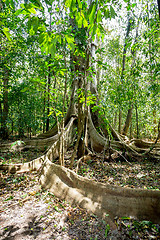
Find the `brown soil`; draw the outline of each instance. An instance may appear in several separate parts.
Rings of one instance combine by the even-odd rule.
[[[67,203],[58,199],[52,194],[47,191],[42,190],[38,183],[38,178],[37,174],[29,174],[3,175],[1,177],[0,192],[1,193],[0,198],[0,239],[4,240],[15,239],[13,240],[44,239],[55,239],[59,240],[68,239],[97,239],[101,240],[106,239],[160,239],[159,230],[160,230],[160,226],[149,222],[139,222],[128,219],[115,219],[117,229],[111,230],[109,225],[100,218],[78,207],[72,207]]]
[[[73,240],[80,239],[97,239],[101,240],[106,239],[160,239],[160,225],[151,223],[150,221],[143,221],[139,222],[128,218],[115,218],[116,229],[110,229],[110,226],[100,218],[76,206],[74,207],[68,203],[58,199],[52,194],[42,189],[38,182],[38,174],[36,173],[19,174],[11,175],[1,171],[0,180],[0,239],[4,240],[15,239],[13,240],[44,239],[48,240],[53,239],[61,240],[68,239]],[[98,181],[126,187],[135,187],[160,189],[160,175],[159,171],[160,163],[158,162],[142,161],[134,163],[130,165],[126,162],[103,162],[103,156],[97,155],[90,160],[81,163],[79,170],[79,174]],[[21,155],[17,155],[12,153],[6,153],[1,156],[1,161],[18,163],[16,162],[25,162],[37,157],[40,153],[21,153]],[[69,152],[66,158],[70,158]],[[69,164],[69,160],[66,160],[66,164]]]

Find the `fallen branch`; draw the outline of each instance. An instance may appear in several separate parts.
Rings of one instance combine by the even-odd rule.
[[[122,155],[124,154],[122,154],[118,151],[114,149],[111,147],[110,147],[112,151],[114,151],[118,153],[128,164],[132,166],[132,164]]]

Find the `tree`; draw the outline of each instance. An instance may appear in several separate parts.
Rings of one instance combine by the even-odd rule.
[[[43,13],[43,6],[40,1],[31,1],[31,3],[25,3],[20,11],[26,15],[29,23],[29,32],[33,34],[38,35],[42,53],[48,55],[50,54],[52,58],[46,64],[48,68],[55,64],[55,60],[59,58],[59,51],[57,54],[57,48],[62,49],[61,66],[63,66],[63,80],[62,84],[64,87],[63,98],[62,111],[57,111],[57,109],[53,109],[57,118],[57,125],[45,133],[39,135],[36,139],[26,141],[27,147],[31,146],[44,150],[46,146],[49,147],[47,153],[43,156],[29,163],[22,165],[10,167],[2,165],[1,169],[9,169],[14,172],[19,168],[22,170],[37,169],[41,168],[41,181],[43,185],[47,186],[54,191],[51,185],[60,182],[59,187],[59,195],[64,193],[71,198],[72,188],[78,184],[85,184],[85,181],[78,181],[78,177],[72,172],[61,167],[52,164],[52,160],[59,156],[60,164],[64,166],[64,161],[63,154],[74,141],[73,135],[76,125],[77,129],[76,142],[74,146],[74,151],[72,155],[70,167],[73,166],[76,154],[80,161],[93,152],[100,152],[108,149],[110,154],[117,151],[121,156],[121,151],[127,152],[129,157],[137,158],[145,156],[150,157],[159,158],[159,152],[148,151],[148,148],[152,148],[153,144],[135,140],[129,142],[128,139],[116,132],[104,115],[104,111],[100,106],[100,101],[97,94],[98,88],[96,78],[96,50],[97,46],[96,41],[105,32],[102,23],[103,16],[110,18],[115,17],[116,14],[112,5],[108,5],[105,1],[89,1],[89,5],[85,2],[67,0],[62,11],[57,4],[55,11],[61,16],[60,23],[64,23],[66,30],[56,27],[52,32],[48,32],[46,27],[47,23],[35,15],[36,8]],[[72,76],[70,84],[71,90],[69,106],[64,117],[67,88],[67,74]],[[86,188],[82,187],[83,199],[82,206],[89,205],[96,211],[99,205],[93,206],[88,199],[84,199]],[[125,47],[122,62],[124,67],[125,60],[126,49]],[[151,196],[147,204],[149,207],[153,205]],[[146,216],[146,209],[143,208],[143,217]],[[78,204],[80,200],[77,200],[76,193],[73,194]],[[133,190],[133,198],[136,199],[136,194]],[[117,191],[113,191],[113,196],[117,195]],[[47,1],[48,2],[52,6],[53,1]],[[145,200],[145,194],[142,190],[142,194]],[[156,200],[160,194],[155,194]],[[149,212],[152,214],[155,209],[153,209]],[[154,205],[159,209],[159,204]],[[68,15],[64,13],[64,9],[68,13]],[[48,94],[52,93],[49,88]],[[122,77],[124,69],[122,66]],[[66,182],[70,187],[65,186]],[[107,193],[112,189],[107,189]],[[94,189],[96,192],[97,184]],[[156,143],[153,148],[156,149]],[[121,204],[124,201],[120,200]],[[125,213],[122,210],[121,214]],[[77,195],[81,198],[81,195]]]
[[[102,111],[98,108],[98,98],[97,89],[98,89],[95,72],[96,72],[95,58],[96,42],[96,38],[100,36],[100,32],[104,32],[102,24],[102,16],[113,17],[116,15],[112,6],[110,6],[110,10],[100,2],[99,3],[91,2],[89,3],[88,8],[86,3],[82,3],[78,2],[78,8],[75,2],[70,1],[66,1],[64,5],[70,9],[69,18],[66,22],[68,28],[66,33],[64,35],[63,29],[59,31],[55,30],[47,32],[44,26],[44,22],[32,15],[36,14],[34,8],[40,7],[43,12],[41,3],[37,5],[30,3],[23,5],[24,8],[27,13],[25,13],[29,19],[29,30],[33,36],[33,34],[39,34],[39,39],[42,46],[42,51],[47,54],[53,57],[52,61],[54,61],[56,54],[55,52],[57,45],[62,44],[62,48],[66,47],[70,49],[71,68],[74,73],[70,106],[63,121],[64,115],[61,119],[61,124],[64,120],[64,126],[68,123],[73,116],[78,116],[78,130],[77,141],[71,162],[71,166],[73,165],[76,152],[80,158],[85,152],[85,148],[90,147],[92,150],[101,151],[110,144],[110,140],[106,139],[99,134],[96,129],[103,128],[106,124],[106,119],[102,117],[99,121],[99,112],[102,116]],[[119,140],[121,142],[111,144],[112,149],[124,149],[129,152],[129,155],[134,156],[140,156],[141,149],[139,150],[126,144],[121,136],[111,127],[110,123],[108,123],[110,130],[107,130],[107,135],[112,134],[114,138]],[[124,76],[127,42],[131,26],[131,20],[129,19],[126,35],[126,39],[123,52],[122,65],[121,80]],[[53,136],[58,131],[57,126],[44,134],[40,134],[38,138],[44,138]],[[32,142],[28,142],[28,144],[35,145],[40,144],[40,148],[44,148],[42,140],[37,139]],[[129,124],[125,124],[123,132],[126,134],[128,130]],[[59,129],[59,135],[64,134],[60,133],[64,128],[63,123]],[[49,76],[51,71],[50,67],[52,64],[49,59]],[[132,108],[130,108],[127,116],[131,116]],[[78,112],[76,109],[75,100],[78,104]],[[87,139],[90,135],[90,146]],[[65,56],[64,62],[67,68],[66,58]],[[48,106],[47,114],[49,115],[49,106]],[[52,3],[50,2],[51,7],[49,11],[52,9]],[[47,95],[50,96],[50,89]],[[47,141],[43,139],[45,145]],[[58,8],[57,12],[60,16]],[[136,42],[137,35],[136,34],[135,40]],[[63,42],[62,41],[62,36],[64,37]],[[87,128],[90,131],[87,133]],[[51,86],[49,82],[48,87]],[[105,124],[101,125],[103,121]],[[37,25],[38,21],[39,27]]]

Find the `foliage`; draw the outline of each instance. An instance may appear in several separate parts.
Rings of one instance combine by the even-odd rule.
[[[1,63],[4,73],[8,68],[9,72],[8,94],[9,112],[7,123],[10,133],[17,133],[22,136],[25,132],[35,134],[45,129],[47,118],[49,118],[51,125],[55,124],[58,115],[59,120],[63,117],[63,104],[64,104],[65,113],[69,103],[69,99],[71,92],[72,83],[79,73],[73,73],[73,67],[70,58],[71,54],[78,59],[87,57],[86,53],[90,45],[94,41],[98,41],[98,46],[96,52],[96,59],[92,58],[92,63],[97,67],[97,75],[99,86],[99,109],[100,113],[105,114],[109,122],[113,123],[114,116],[120,108],[123,113],[122,118],[124,124],[127,111],[132,105],[134,106],[132,120],[133,135],[135,135],[136,123],[136,115],[135,108],[137,108],[139,119],[139,127],[141,130],[141,136],[152,138],[156,132],[156,122],[159,116],[158,112],[160,99],[159,78],[159,67],[157,50],[159,45],[158,28],[158,12],[155,8],[156,4],[146,3],[137,0],[135,4],[124,0],[123,6],[127,12],[125,13],[120,2],[117,6],[114,2],[102,0],[94,1],[89,5],[84,1],[67,0],[58,2],[50,0],[41,1],[37,0],[24,1],[24,3],[12,0],[1,2],[1,29],[0,36],[2,40],[1,51]],[[132,19],[131,23],[131,27],[127,41],[124,42],[125,31],[122,29],[125,27],[128,16]],[[94,67],[89,66],[87,80],[92,82],[95,75],[95,71]],[[122,71],[123,51],[124,45],[126,49],[126,58],[125,69],[123,75],[123,83],[121,77]],[[87,103],[88,107],[98,100],[88,92]],[[4,107],[4,97],[3,92],[4,88],[1,83],[1,92],[0,97],[1,107],[2,111]],[[81,97],[81,103],[85,103],[85,91]],[[2,74],[0,81],[2,84],[4,80]],[[64,96],[66,90],[65,104],[63,102]],[[48,77],[52,79],[48,85]],[[47,106],[49,106],[49,117],[48,115]]]

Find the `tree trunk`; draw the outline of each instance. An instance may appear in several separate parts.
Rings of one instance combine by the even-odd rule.
[[[48,95],[47,104],[47,115],[46,128],[46,132],[49,131],[49,121],[50,107],[50,94],[51,80],[51,71],[50,73],[51,70],[49,65],[48,70],[49,71],[48,78],[48,86],[47,97]]]
[[[130,124],[132,118],[132,114],[133,106],[128,110],[128,113],[126,119],[125,124],[122,131],[122,134],[126,136],[127,135]]]
[[[130,129],[130,139],[132,139],[132,133],[133,129],[132,120],[131,118]]]
[[[132,20],[131,18],[128,18],[128,23],[126,33],[124,46],[123,51],[122,67],[121,78],[122,82],[123,81],[125,66],[126,57],[127,47],[128,39],[131,26]]]
[[[138,115],[138,111],[137,104],[135,105],[136,113],[136,127],[137,139],[139,139],[139,124]]]
[[[130,18],[128,22],[127,30],[126,32],[126,36],[124,48],[123,55],[123,60],[122,73],[121,78],[123,78],[125,67],[125,62],[126,48],[125,50],[126,46],[126,40],[128,39],[131,26],[131,23],[132,19]],[[133,106],[128,110],[127,116],[124,127],[123,126],[122,134],[126,136],[128,132],[129,127],[131,120],[132,116]],[[132,55],[133,57],[131,67],[131,71],[135,63],[135,50],[133,51],[131,50]],[[138,21],[138,22],[136,30],[136,34],[134,44],[136,44],[138,36],[139,18]],[[141,14],[140,15],[141,17]]]
[[[69,109],[68,110],[66,116],[63,120],[62,126],[64,131],[57,133],[57,129],[60,130],[57,126],[45,134],[41,135],[42,139],[36,138],[31,141],[25,142],[29,145],[42,149],[49,147],[48,151],[42,156],[28,163],[9,166],[7,165],[0,165],[0,169],[11,171],[13,173],[22,171],[39,170],[40,182],[44,188],[48,189],[58,197],[68,200],[69,202],[78,204],[82,207],[86,208],[97,214],[105,215],[109,213],[112,218],[116,216],[121,217],[127,216],[128,217],[133,216],[142,220],[146,219],[154,221],[160,221],[160,201],[159,203],[160,194],[158,191],[113,187],[109,185],[100,183],[78,176],[72,171],[56,164],[52,163],[60,154],[59,153],[62,149],[59,148],[61,140],[64,144],[64,153],[73,142],[73,128],[77,115],[75,97],[75,93],[77,89],[77,80],[73,81],[73,86]],[[78,69],[78,73],[83,75],[78,77],[78,87],[79,91],[78,102],[78,131],[77,140],[75,146],[75,150],[71,158],[71,168],[74,163],[74,158],[78,148],[81,144],[81,137],[85,137],[84,132],[88,129],[88,134],[90,138],[92,149],[94,151],[100,152],[109,149],[111,155],[111,151],[126,150],[131,157],[141,157],[146,153],[146,149],[153,144],[149,144],[142,141],[133,141],[128,144],[122,136],[112,129],[111,133],[116,136],[116,140],[103,137],[96,129],[93,119],[93,115],[89,109],[88,112],[88,125],[87,127],[86,110],[86,92],[85,95],[85,103],[82,101],[80,93],[84,94],[84,87],[88,92],[88,87],[86,83],[86,79],[83,79],[87,69],[79,69],[84,67],[84,59],[80,63],[78,58],[75,62],[75,73]],[[95,94],[97,89],[96,81],[93,77],[93,82],[89,82],[91,92]],[[121,132],[121,125],[122,113],[119,109],[119,132]],[[146,156],[152,156],[156,153],[152,151],[153,152],[148,152]],[[160,156],[159,150],[156,150],[157,158]],[[124,54],[123,65],[125,62],[125,51]],[[60,164],[63,165],[63,159],[61,159]],[[64,140],[60,137],[63,136]]]
[[[154,135],[155,135],[157,131],[156,126],[157,128],[156,124],[157,125],[156,113],[156,109],[154,109],[153,112],[153,127]]]
[[[48,70],[48,91],[47,95],[48,93],[47,97],[48,95],[47,110],[47,115],[46,128],[46,132],[49,131],[49,122],[50,106],[50,98],[51,82],[51,68],[49,65]],[[51,34],[52,29],[51,25],[52,21],[52,6],[51,9],[49,12],[50,16],[49,25],[49,30]],[[49,54],[49,63],[51,63],[51,54]]]
[[[45,117],[46,103],[46,89],[47,85],[46,87],[47,83],[46,83],[44,91],[44,95],[43,93],[44,97],[43,106],[43,134],[45,131]]]
[[[4,73],[3,86],[3,106],[2,117],[1,134],[3,140],[8,139],[9,134],[8,131],[7,123],[8,117],[9,106],[8,105],[8,87],[9,75],[9,71],[8,69],[4,69]]]
[[[117,121],[117,113],[116,111],[114,119],[113,128],[116,129]]]
[[[118,132],[121,133],[122,119],[122,111],[123,110],[119,109],[119,121]]]

